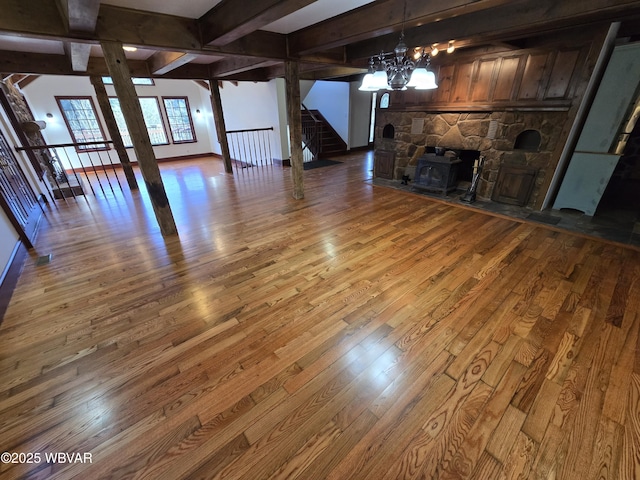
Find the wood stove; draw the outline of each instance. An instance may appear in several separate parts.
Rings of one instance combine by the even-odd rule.
[[[418,161],[413,182],[413,189],[427,190],[441,193],[446,195],[450,192],[455,190],[457,185],[457,176],[459,167],[461,161],[457,156],[443,155],[428,153],[418,158]]]

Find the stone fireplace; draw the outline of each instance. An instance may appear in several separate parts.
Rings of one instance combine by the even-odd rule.
[[[535,173],[533,184],[523,206],[533,206],[542,192],[541,187],[546,177],[553,174],[552,155],[560,140],[567,115],[566,111],[499,111],[476,113],[437,113],[414,111],[396,111],[379,109],[377,113],[375,150],[395,152],[395,162],[393,168],[393,179],[401,180],[407,168],[417,165],[417,159],[426,153],[434,152],[435,147],[443,147],[456,153],[462,161],[458,171],[458,181],[470,181],[473,161],[480,154],[486,158],[477,193],[479,198],[491,199],[502,166],[525,168]],[[517,138],[524,132],[533,132],[534,136],[539,135],[539,145],[532,147],[526,143],[523,147]],[[387,125],[393,126],[394,138],[383,138],[383,131]]]

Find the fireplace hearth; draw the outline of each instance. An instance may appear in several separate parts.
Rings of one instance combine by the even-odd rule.
[[[462,162],[457,156],[443,155],[439,155],[432,153],[428,153],[418,158],[417,164],[412,188],[440,193],[445,195],[456,189],[458,172],[459,167]]]

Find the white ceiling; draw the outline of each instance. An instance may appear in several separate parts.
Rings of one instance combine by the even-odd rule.
[[[265,30],[285,34],[298,30],[369,3],[375,0],[318,0],[313,3],[263,28]],[[117,6],[146,11],[150,11],[196,19],[202,16],[222,0],[190,0],[186,1],[164,0],[103,0],[102,3]],[[240,4],[241,0],[234,0]]]

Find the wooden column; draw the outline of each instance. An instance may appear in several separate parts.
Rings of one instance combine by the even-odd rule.
[[[291,61],[285,61],[285,81],[287,108],[287,114],[289,129],[291,157],[291,167],[293,183],[293,190],[292,194],[295,199],[304,199],[302,135],[301,104],[300,96],[299,63]]]
[[[141,107],[130,74],[125,55],[120,42],[110,41],[105,41],[101,44],[107,66],[120,102],[121,109],[131,137],[141,173],[145,182],[154,212],[163,236],[168,236],[178,234],[155,156],[144,120]]]
[[[232,173],[233,171],[227,137],[220,92],[218,80],[214,79],[209,79],[211,95],[211,101],[218,141],[220,145],[226,173]]]
[[[115,117],[111,108],[108,96],[103,82],[101,76],[91,76],[90,80],[95,90],[98,102],[111,138],[124,172],[129,186],[131,190],[137,190],[138,186],[125,146],[119,131]]]

